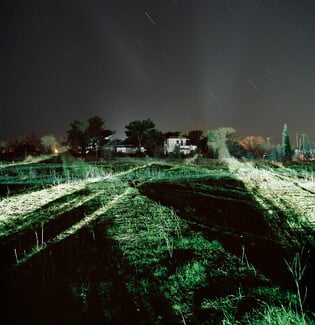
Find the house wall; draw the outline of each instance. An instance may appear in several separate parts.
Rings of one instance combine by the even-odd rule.
[[[136,154],[138,151],[138,147],[132,146],[118,146],[116,147],[116,151],[117,153],[130,154]],[[145,151],[145,150],[142,146],[140,149],[140,150],[143,154]]]
[[[181,153],[182,153],[185,155],[189,154],[193,151],[197,150],[197,146],[191,145],[189,145],[189,139],[185,138],[169,138],[164,141],[164,153],[167,154],[171,153],[175,151],[176,147],[179,147]]]
[[[175,151],[176,146],[186,145],[187,141],[187,139],[183,138],[169,138],[165,140],[164,145],[164,149],[165,153],[170,153]]]

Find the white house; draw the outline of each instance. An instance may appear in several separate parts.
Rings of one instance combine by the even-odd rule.
[[[101,148],[101,143],[107,143],[112,137],[112,135],[109,135],[109,136],[101,138],[97,137],[94,137],[90,138],[88,143],[85,149],[85,153],[88,154],[92,152],[96,152],[97,153]]]
[[[169,154],[175,152],[176,149],[179,148],[179,152],[184,155],[188,155],[196,151],[198,146],[194,145],[190,145],[189,142],[190,140],[186,138],[176,137],[169,137],[171,138],[167,138],[164,142],[164,154]]]
[[[116,148],[116,152],[119,153],[128,155],[129,154],[133,155],[139,152],[139,148],[137,146],[129,145],[118,145]],[[144,147],[141,147],[140,150],[141,153],[144,153],[145,151]]]

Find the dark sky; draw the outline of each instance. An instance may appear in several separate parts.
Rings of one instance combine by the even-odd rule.
[[[222,126],[233,126],[241,136],[252,135],[271,136],[274,142],[279,142],[283,126],[286,121],[293,141],[296,132],[306,133],[315,142],[315,0],[107,0],[11,0],[0,2],[0,87],[0,138],[5,140],[29,133],[64,135],[70,122],[75,119],[84,120],[96,114],[104,118],[106,127],[117,131],[117,137],[124,138],[124,126],[133,120],[151,118],[161,131],[201,129],[205,131]]]

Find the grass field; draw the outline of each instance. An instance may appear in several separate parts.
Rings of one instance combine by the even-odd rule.
[[[216,324],[314,324],[315,314],[315,237],[315,195],[314,164],[284,166],[278,163],[254,162],[241,162],[231,159],[221,162],[209,159],[181,160],[176,161],[122,158],[88,163],[65,156],[21,163],[0,165],[0,238],[1,324]]]

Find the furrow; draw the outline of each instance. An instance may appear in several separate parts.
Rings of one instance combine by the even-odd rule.
[[[26,262],[33,256],[37,254],[47,248],[61,241],[74,234],[81,229],[89,224],[94,221],[109,210],[130,193],[130,188],[127,188],[124,193],[117,196],[110,202],[106,205],[98,209],[91,214],[82,219],[78,222],[65,230],[59,234],[54,238],[50,240],[45,244],[37,247],[34,247],[32,251],[21,259],[17,264],[22,264]]]

